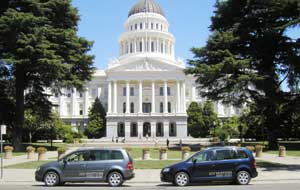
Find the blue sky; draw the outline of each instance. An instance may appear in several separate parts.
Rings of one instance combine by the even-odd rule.
[[[110,58],[114,57],[118,57],[118,38],[124,30],[123,25],[127,18],[130,9],[139,0],[73,0],[73,5],[78,8],[81,19],[78,34],[90,40],[94,41],[94,45],[91,54],[95,55],[95,66],[99,69],[105,69]],[[190,50],[193,46],[204,46],[209,34],[210,19],[213,14],[215,0],[155,0],[163,9],[167,18],[170,23],[170,30],[174,35],[176,39],[176,56],[184,59],[185,60],[192,58],[193,56]]]

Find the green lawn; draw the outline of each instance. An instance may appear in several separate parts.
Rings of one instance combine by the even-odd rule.
[[[298,151],[286,151],[287,156],[293,156],[300,157],[300,150]],[[268,151],[265,153],[276,154],[278,155],[278,151]]]
[[[33,162],[29,162],[18,164],[13,165],[9,166],[5,166],[4,168],[11,169],[35,169],[41,165],[47,163],[51,161],[31,161]]]
[[[13,156],[18,156],[25,155],[27,153],[25,152],[13,152]]]

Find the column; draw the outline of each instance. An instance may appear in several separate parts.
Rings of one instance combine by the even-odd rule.
[[[182,113],[186,113],[186,85],[184,80],[182,83]]]
[[[125,138],[129,138],[130,136],[130,121],[126,121],[125,124]]]
[[[159,50],[159,38],[157,38],[156,43],[156,51],[158,54]]]
[[[72,116],[79,115],[76,111],[76,103],[77,105],[76,96],[76,88],[73,88],[72,91],[72,97],[71,101],[72,109]]]
[[[149,43],[149,52],[152,52],[152,38],[150,36]]]
[[[137,53],[137,41],[135,37],[134,44],[134,53]]]
[[[60,93],[59,100],[59,115],[62,116],[64,115],[64,106],[65,108],[64,103],[64,96],[61,94]]]
[[[157,122],[153,121],[151,123],[151,137],[156,137],[156,123]]]
[[[164,137],[167,138],[169,137],[169,121],[164,121],[163,126],[164,124]]]
[[[139,81],[139,113],[143,113],[143,109],[142,111],[143,107],[142,109],[143,101],[143,93],[142,89],[143,91],[142,81]]]
[[[180,88],[180,82],[179,81],[175,82],[177,83],[177,102],[176,100],[177,109],[176,107],[177,113],[179,113],[181,112],[181,103]]]
[[[127,54],[131,53],[130,52],[130,41],[127,41]]]
[[[152,103],[151,101],[152,104],[151,106],[152,112],[153,113],[157,112],[154,110],[156,110],[155,105],[156,104],[155,101],[155,81],[152,81]]]
[[[114,91],[113,96],[114,104],[113,102],[114,107],[114,111],[112,112],[117,113],[117,81],[114,81]]]
[[[142,38],[142,47],[141,52],[144,52],[145,42],[144,43],[144,38]]]
[[[109,81],[108,86],[108,114],[110,114],[112,110],[111,111],[111,107],[112,93],[112,86],[111,81]]]
[[[196,101],[196,86],[192,86],[192,101]]]
[[[163,53],[166,54],[166,43],[164,39],[163,42]]]
[[[89,90],[90,89],[86,88],[84,94],[84,116],[88,116],[89,108]]]
[[[129,81],[126,81],[126,113],[130,113],[130,86]]]
[[[138,137],[141,138],[143,137],[143,122],[142,121],[138,121]]]
[[[167,85],[167,81],[164,81],[164,113],[168,113],[168,95],[167,90],[168,86]]]

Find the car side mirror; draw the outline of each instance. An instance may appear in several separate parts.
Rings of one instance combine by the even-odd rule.
[[[65,159],[63,159],[63,163],[66,164],[69,162]]]
[[[194,165],[197,163],[197,159],[195,158],[193,158],[192,161]]]

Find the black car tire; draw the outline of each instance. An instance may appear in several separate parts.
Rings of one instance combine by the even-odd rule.
[[[239,171],[236,176],[236,183],[240,185],[247,185],[249,184],[251,180],[251,176],[249,172],[244,170],[240,171]]]
[[[179,172],[175,175],[174,179],[174,183],[178,186],[188,186],[190,181],[189,175],[185,172]]]
[[[108,182],[111,187],[118,187],[122,185],[124,181],[123,178],[122,174],[118,172],[111,172],[108,176]]]
[[[60,181],[59,175],[55,172],[54,171],[50,171],[46,173],[44,177],[44,182],[46,186],[55,186],[59,185]]]

